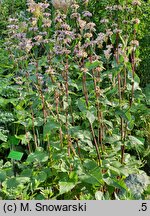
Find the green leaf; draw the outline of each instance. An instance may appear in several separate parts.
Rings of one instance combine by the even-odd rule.
[[[22,185],[23,185],[30,182],[30,178],[26,177],[15,177],[17,178],[14,177],[9,179],[8,179],[1,184],[6,185],[7,188],[12,188],[16,189],[17,186]]]
[[[35,200],[45,200],[46,199],[44,195],[42,194],[38,194],[35,196]]]
[[[138,138],[133,136],[128,136],[129,140],[133,147],[137,145],[139,145],[143,146],[144,145],[144,141],[146,141],[142,138]]]
[[[17,183],[16,178],[13,177],[13,178],[8,179],[2,183],[2,185],[7,187],[8,188],[16,188],[18,185],[18,181]]]
[[[115,188],[122,189],[120,190],[126,191],[127,189],[125,182],[122,180],[116,180],[109,177],[107,178],[103,178],[103,179],[106,184]]]
[[[102,179],[102,170],[98,167],[97,167],[92,170],[88,172],[95,177],[100,183]]]
[[[71,179],[71,181],[76,182],[78,181],[78,176],[76,172],[74,171],[72,171],[69,175],[69,179]]]
[[[68,102],[66,96],[64,96],[62,100],[63,102],[63,107],[65,111],[69,106],[69,100]]]
[[[59,193],[62,194],[66,193],[72,190],[76,185],[76,183],[72,182],[64,182],[60,181],[59,184]]]
[[[34,126],[38,126],[38,127],[42,126],[44,122],[43,118],[39,117],[35,118],[34,122]]]
[[[129,110],[125,111],[127,110],[122,110],[118,108],[116,111],[116,114],[123,118],[126,122],[127,120],[127,122],[132,120],[132,118],[131,114]]]
[[[30,182],[30,178],[28,177],[16,177],[16,181],[20,184],[25,184]]]
[[[52,130],[57,129],[60,127],[58,122],[53,118],[50,118],[44,126],[44,132],[43,132],[45,139],[47,136],[48,135],[50,134]]]
[[[0,64],[0,68],[4,68],[11,69],[13,68],[13,65]]]
[[[39,63],[39,66],[43,66],[47,65],[47,56],[42,56],[38,63]]]
[[[146,96],[146,101],[148,106],[150,106],[150,84],[147,84],[145,88],[144,89],[144,93]]]
[[[43,171],[42,171],[34,177],[40,182],[44,182],[47,178],[47,174]]]
[[[29,168],[25,169],[24,169],[21,174],[21,177],[31,177],[32,175],[32,169],[27,169]]]
[[[87,110],[87,115],[86,116],[90,123],[90,124],[94,124],[92,123],[94,122],[96,118],[92,112],[88,111]]]
[[[112,71],[112,75],[114,79],[119,73],[120,73],[123,68],[123,64],[118,64],[115,59],[112,63],[112,67],[113,67],[111,71]]]
[[[32,134],[29,132],[25,133],[27,134],[22,134],[17,136],[16,134],[15,137],[19,140],[21,140],[22,144],[27,145],[28,143],[32,138]]]
[[[138,83],[139,84],[140,83],[140,79],[138,75],[135,73],[134,76],[134,82]]]
[[[127,143],[127,147],[130,149],[131,147],[131,149],[135,149],[136,151],[141,152],[144,150],[144,144],[145,140],[142,138],[132,136],[128,136],[129,140]]]
[[[5,135],[0,131],[0,140],[4,142],[8,141],[7,140],[7,136]]]
[[[99,66],[102,66],[102,62],[98,61],[96,61],[92,63],[90,62],[86,62],[85,67],[89,69],[90,70],[94,69]]]
[[[111,173],[117,174],[119,177],[120,173],[120,170],[118,168],[111,166],[107,167],[109,168],[110,171],[111,169]]]
[[[112,34],[110,38],[113,45],[114,44],[116,43],[116,34]]]
[[[101,185],[101,181],[98,179],[96,179],[98,178],[91,174],[83,174],[79,176],[79,179],[83,182],[90,184],[94,186],[95,185],[96,186],[100,186]]]
[[[9,139],[10,146],[11,145],[18,145],[20,140],[18,139],[14,136],[10,136]]]
[[[36,149],[35,153],[31,153],[28,157],[26,161],[30,163],[35,162],[46,162],[47,161],[49,157],[48,158],[48,153],[43,151],[43,149],[39,147],[39,148]]]
[[[112,122],[107,120],[103,120],[103,122],[111,128],[113,128],[113,126]]]
[[[73,136],[77,137],[79,139],[84,143],[88,144],[88,147],[89,145],[92,149],[93,146],[91,138],[91,135],[89,131],[85,130],[78,130],[76,131],[74,130]],[[82,149],[82,146],[81,147]],[[84,146],[83,147],[84,149]]]
[[[113,97],[117,92],[117,87],[115,85],[112,89],[109,88],[108,90],[107,88],[106,95],[108,98],[110,97]]]
[[[130,121],[129,121],[127,125],[129,131],[130,129],[130,131],[133,130],[135,123],[135,122],[136,121],[132,120]]]
[[[96,201],[97,200],[103,200],[103,192],[99,191],[98,190],[95,194]]]
[[[77,89],[78,90],[79,89],[78,86],[74,80],[69,80],[69,86],[71,86]]]
[[[16,151],[12,151],[14,150],[10,151],[9,156],[8,154],[8,158],[16,160],[21,160],[22,157],[24,153]]]
[[[91,167],[92,165],[91,161],[90,164],[88,161],[88,166],[87,165],[86,163],[86,167],[88,167],[88,168],[89,169],[87,173],[82,173],[79,177],[80,180],[82,181],[93,185],[97,185],[97,186],[102,184],[103,183],[101,170],[100,169],[97,165],[93,163],[93,165],[96,167],[94,168]]]
[[[2,182],[6,179],[7,175],[6,177],[6,172],[4,170],[0,170],[0,182]]]
[[[97,163],[93,160],[87,159],[83,162],[83,165],[86,169],[91,170],[92,170],[98,167]]]
[[[112,144],[113,144],[117,142],[121,140],[119,139],[121,139],[119,135],[115,134],[111,134],[113,135],[105,138],[105,142]]]
[[[81,97],[80,99],[78,99],[76,103],[80,111],[82,112],[86,111],[86,106],[85,99],[84,101]]]

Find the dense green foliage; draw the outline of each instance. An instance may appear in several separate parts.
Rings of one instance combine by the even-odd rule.
[[[140,54],[141,62],[138,68],[137,73],[139,74],[141,82],[140,82],[142,87],[146,87],[150,82],[150,24],[149,26],[150,20],[150,2],[149,0],[144,3],[143,4],[142,11],[142,15],[140,29],[139,33],[140,43]]]
[[[0,23],[1,28],[0,69],[0,193],[1,199],[88,199],[96,199],[100,200],[115,199],[119,200],[128,199],[148,199],[150,195],[149,163],[150,153],[149,143],[150,139],[150,113],[149,109],[150,101],[148,78],[148,66],[149,47],[146,41],[149,36],[147,28],[149,10],[144,6],[149,4],[129,0],[111,1],[80,1],[76,4],[66,6],[48,4],[43,1],[21,1],[1,1],[1,7],[3,19]],[[142,15],[141,24],[139,19],[144,9],[145,13]],[[146,89],[141,89],[140,80],[142,85]]]

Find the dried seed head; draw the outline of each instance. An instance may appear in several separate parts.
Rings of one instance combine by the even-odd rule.
[[[140,20],[137,18],[136,17],[133,21],[133,23],[138,24],[140,23]]]
[[[133,0],[132,5],[135,6],[141,6],[141,2],[138,0]]]
[[[139,46],[139,41],[137,40],[133,40],[129,43],[134,46]]]

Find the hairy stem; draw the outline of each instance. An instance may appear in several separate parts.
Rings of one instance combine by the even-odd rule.
[[[39,147],[38,146],[37,137],[35,130],[35,125],[34,127],[35,123],[34,118],[34,114],[31,104],[30,106],[31,114],[32,124],[32,128],[34,140],[35,148]],[[26,72],[26,76],[27,80],[29,80],[29,76],[28,72]],[[30,85],[29,87],[29,82],[27,82],[28,89],[27,90],[29,94]]]
[[[101,157],[98,145],[94,131],[92,124],[90,122],[90,127],[92,135],[94,142],[94,143],[96,150],[99,163],[100,166],[101,162]],[[85,98],[87,109],[89,105],[88,100],[88,95],[87,91],[88,93],[86,86],[86,73],[87,72],[83,71],[82,83],[83,87],[83,91]]]

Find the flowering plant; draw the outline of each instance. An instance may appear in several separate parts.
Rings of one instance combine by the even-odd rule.
[[[7,136],[8,131],[0,128],[1,139],[9,145],[11,159],[20,160],[13,153],[21,147],[24,154],[24,161],[18,165],[17,172],[15,161],[13,165],[14,177],[7,177],[2,179],[2,190],[6,197],[10,197],[8,191],[10,189],[11,196],[20,199],[39,198],[40,195],[45,199],[53,198],[64,199],[125,199],[140,199],[146,188],[149,180],[145,173],[139,170],[143,163],[140,155],[144,150],[144,136],[140,137],[142,124],[138,122],[139,114],[143,119],[148,113],[144,104],[144,96],[139,85],[140,79],[136,73],[136,69],[140,61],[139,56],[139,42],[137,38],[140,21],[138,17],[141,1],[123,1],[119,3],[106,1],[103,5],[103,15],[97,23],[90,8],[93,1],[81,1],[69,0],[53,0],[51,5],[48,1],[40,2],[28,0],[26,13],[17,17],[9,17],[8,37],[5,41],[4,45],[12,64],[13,75],[9,74],[13,88],[12,93],[14,98],[11,102],[13,109],[13,117],[6,112],[5,115],[1,115],[4,125],[12,121],[14,126],[11,136]],[[139,193],[129,190],[134,187],[129,180],[134,178],[144,180],[143,186]],[[8,94],[7,83],[3,82],[4,90],[0,91],[4,107],[9,104]],[[14,181],[17,190],[13,192]],[[2,167],[4,174],[7,166]],[[135,151],[136,159],[131,151]],[[27,184],[29,191],[25,191]]]

